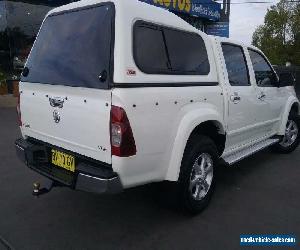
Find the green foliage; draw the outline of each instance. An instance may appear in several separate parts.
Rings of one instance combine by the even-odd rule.
[[[1,70],[1,67],[0,69],[0,84],[5,81],[6,77],[6,76],[5,72]]]
[[[289,0],[281,0],[279,3],[271,7],[267,12],[264,20],[264,24],[258,27],[255,31],[252,38],[252,44],[258,47],[266,54],[273,64],[279,65],[284,64],[288,61],[295,65],[300,65],[300,2],[293,2]]]

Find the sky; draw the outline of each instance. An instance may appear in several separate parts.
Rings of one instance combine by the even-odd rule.
[[[241,41],[247,44],[251,44],[252,39],[252,35],[256,28],[260,25],[264,23],[264,17],[266,13],[268,8],[272,5],[274,5],[280,1],[274,0],[262,0],[268,2],[272,2],[272,4],[266,3],[262,3],[240,4],[231,4],[230,23],[230,38],[239,41]],[[243,2],[249,2],[250,0],[231,0],[232,3]],[[250,2],[257,1],[263,1],[261,0],[252,0]]]

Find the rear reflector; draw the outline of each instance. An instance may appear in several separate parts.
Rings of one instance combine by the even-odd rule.
[[[112,155],[123,157],[126,157],[131,156],[136,154],[136,147],[135,142],[130,124],[128,118],[124,109],[120,107],[114,106],[112,106],[111,111],[111,121],[110,125],[111,143],[111,149]]]

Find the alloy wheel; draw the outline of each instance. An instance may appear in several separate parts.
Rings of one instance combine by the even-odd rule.
[[[213,177],[213,161],[211,156],[207,153],[201,153],[196,159],[193,165],[190,177],[189,189],[192,197],[196,200],[200,200],[204,198],[208,192],[211,186]]]

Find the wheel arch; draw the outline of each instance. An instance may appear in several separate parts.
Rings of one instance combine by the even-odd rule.
[[[180,168],[185,148],[189,141],[190,137],[196,134],[201,134],[210,137],[216,144],[218,151],[219,155],[221,155],[225,148],[226,136],[225,127],[220,115],[216,111],[212,111],[210,114],[203,112],[205,115],[202,116],[198,114],[197,118],[195,120],[191,120],[191,116],[195,116],[193,115],[189,116],[189,118],[185,117],[180,124],[178,128],[176,137],[175,138],[171,155],[169,162],[168,168],[166,173],[165,180],[173,181],[177,181],[179,176]]]
[[[210,120],[208,121],[202,122],[202,123],[195,127],[193,131],[191,133],[187,142],[188,144],[189,139],[196,134],[199,135],[204,135],[208,137],[213,140],[218,150],[218,155],[221,156],[224,151],[225,148],[226,136],[223,126],[221,123],[215,120]]]
[[[300,106],[298,102],[294,102],[291,107],[290,112],[292,112],[299,115],[300,113]]]
[[[298,100],[294,97],[289,99],[286,105],[283,113],[281,119],[282,122],[279,129],[279,135],[284,135],[287,121],[288,121],[289,114],[292,112],[294,112],[299,115],[300,115],[300,104]]]

